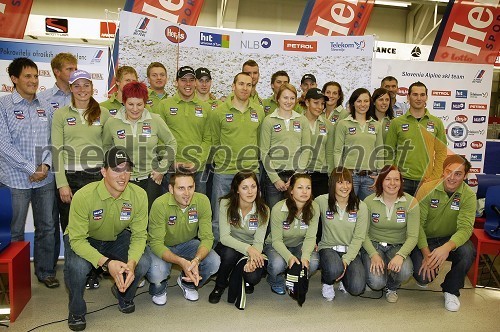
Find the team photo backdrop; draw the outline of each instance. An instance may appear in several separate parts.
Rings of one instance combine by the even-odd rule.
[[[493,72],[493,66],[477,64],[462,64],[429,62],[374,59],[372,69],[372,87],[379,87],[381,79],[390,74],[399,80],[398,101],[406,101],[409,86],[414,82],[419,81],[423,82],[428,88],[428,94],[427,109],[434,115],[440,118],[443,122],[447,132],[448,149],[467,158],[472,164],[469,183],[473,186],[477,186],[477,180],[474,174],[483,172],[486,143],[486,135],[490,101]]]
[[[168,68],[169,82],[166,88],[169,95],[176,93],[173,84],[177,68],[187,64],[194,68],[205,67],[212,71],[212,91],[218,98],[230,93],[234,75],[241,71],[242,64],[249,59],[253,59],[260,65],[260,79],[257,89],[260,97],[266,98],[272,94],[270,83],[271,74],[279,70],[287,70],[291,83],[298,88],[302,76],[307,73],[315,74],[320,88],[327,81],[335,80],[340,82],[347,97],[357,87],[369,87],[373,49],[373,36],[349,37],[312,37],[277,34],[253,33],[180,25],[128,12],[121,12],[120,19],[119,65],[129,65],[136,69],[141,80],[146,80],[146,67],[153,61],[160,61]]]

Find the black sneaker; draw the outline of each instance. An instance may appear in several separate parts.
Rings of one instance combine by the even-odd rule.
[[[254,286],[248,283],[245,283],[245,290],[246,294],[252,294],[254,291]]]
[[[209,302],[213,304],[217,304],[220,300],[222,295],[223,294],[225,289],[221,287],[215,286],[214,290],[210,293],[209,298]]]
[[[133,300],[128,301],[124,300],[123,296],[120,295],[120,293],[117,288],[115,284],[112,287],[112,292],[115,298],[118,299],[118,308],[120,312],[128,314],[129,313],[133,313],[135,310],[135,305],[133,301]]]
[[[68,317],[68,327],[73,331],[81,331],[85,330],[86,326],[86,324],[85,315],[80,316],[78,315],[74,315],[70,313]]]
[[[86,284],[86,288],[87,290],[100,288],[99,287],[100,285],[99,280],[99,276],[96,274],[92,272],[91,271],[87,278]]]

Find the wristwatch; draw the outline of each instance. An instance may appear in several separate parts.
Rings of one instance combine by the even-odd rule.
[[[104,272],[109,272],[108,265],[110,261],[113,261],[111,260],[113,259],[109,258],[102,264],[101,268],[102,268]]]

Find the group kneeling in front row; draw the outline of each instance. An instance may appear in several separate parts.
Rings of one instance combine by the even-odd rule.
[[[340,281],[341,288],[353,295],[362,294],[367,284],[373,290],[384,290],[387,301],[392,303],[398,300],[397,288],[413,274],[418,284],[424,286],[435,278],[443,261],[450,260],[453,266],[441,285],[445,298],[445,309],[456,312],[460,306],[458,295],[475,255],[475,250],[470,241],[475,213],[475,195],[464,181],[470,168],[470,163],[459,155],[447,156],[442,179],[423,184],[414,198],[402,191],[402,176],[396,166],[383,166],[375,182],[375,192],[362,201],[355,196],[351,171],[342,167],[336,168],[329,177],[329,193],[313,199],[311,177],[307,174],[297,173],[291,177],[286,197],[269,211],[262,198],[256,173],[242,170],[233,177],[229,193],[221,198],[219,214],[220,242],[214,247],[210,202],[205,195],[194,192],[195,184],[193,175],[177,173],[169,177],[169,192],[156,199],[150,209],[148,230],[148,208],[146,194],[141,188],[129,182],[132,162],[124,150],[114,147],[106,153],[101,181],[89,184],[73,195],[68,226],[65,235],[65,282],[69,292],[69,326],[73,331],[86,329],[86,307],[83,295],[87,275],[92,267],[102,267],[115,281],[112,291],[119,302],[119,311],[129,314],[135,310],[133,299],[140,280],[144,277],[150,282],[149,291],[155,304],[164,306],[167,301],[167,281],[173,263],[182,269],[177,282],[187,300],[198,301],[198,289],[216,273],[215,287],[209,296],[209,303],[218,303],[227,288],[227,300],[241,310],[245,308],[246,298],[267,270],[267,280],[273,292],[280,295],[297,292],[297,283],[284,279],[284,273],[299,269],[302,275],[309,276],[321,267],[322,296],[330,302],[335,298],[334,283]],[[321,225],[321,239],[316,246],[317,225]]]

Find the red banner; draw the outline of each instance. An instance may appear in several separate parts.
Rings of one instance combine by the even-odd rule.
[[[449,2],[445,15],[444,15],[429,58],[430,61],[445,62],[454,62],[484,64],[494,64],[500,49],[500,44],[498,40],[500,37],[500,15],[499,0],[478,0],[474,1],[470,0],[457,0]]]
[[[306,6],[297,34],[302,35],[346,36],[357,36],[364,35],[365,30],[369,20],[374,4],[374,0],[342,1],[344,0],[309,0]]]
[[[33,1],[31,0],[17,0],[15,1],[4,1],[0,2],[0,37],[12,38],[19,39],[23,39],[28,19],[31,9]]]
[[[125,5],[124,10],[154,17],[176,23],[180,23],[188,25],[196,25],[204,0],[127,0]]]

